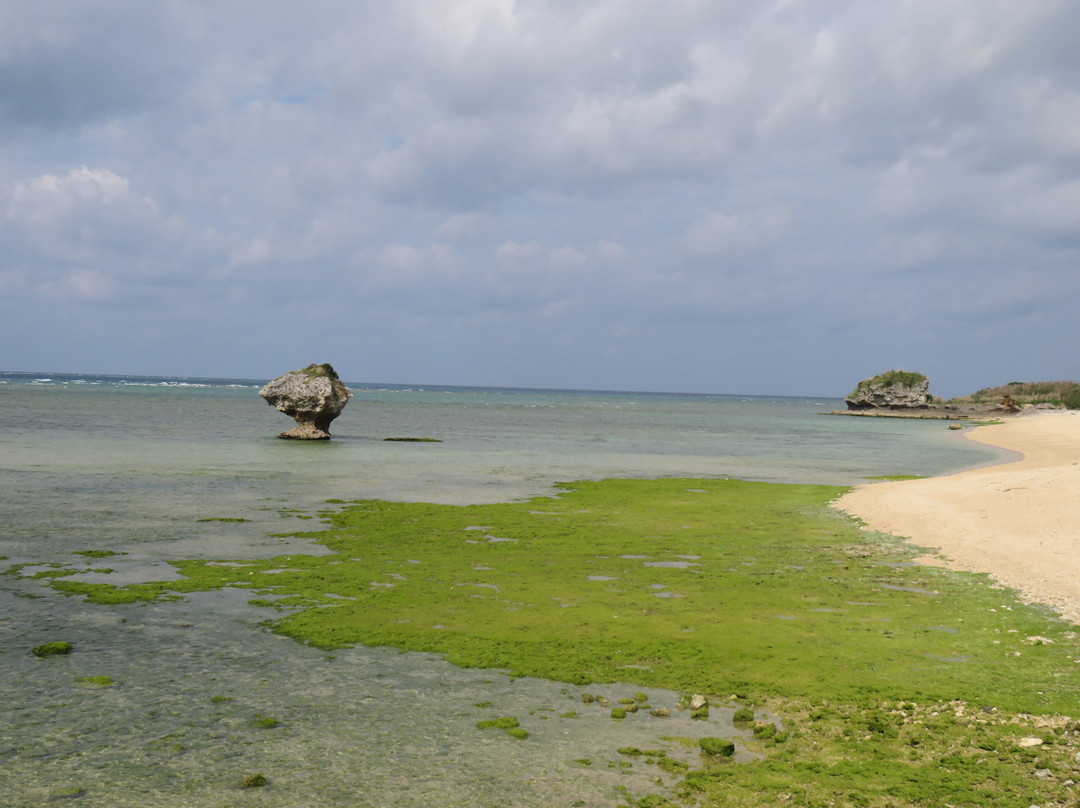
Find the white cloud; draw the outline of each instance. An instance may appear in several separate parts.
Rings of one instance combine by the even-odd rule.
[[[1071,328],[1059,310],[1080,307],[1079,255],[1080,97],[1075,83],[1080,5],[1068,0],[912,0],[904,3],[580,0],[403,0],[395,3],[177,2],[0,2],[0,238],[0,300],[6,304],[0,346],[39,321],[61,333],[68,319],[38,299],[142,307],[161,333],[184,345],[182,317],[169,332],[168,312],[197,313],[224,343],[233,329],[257,335],[271,307],[311,318],[331,307],[349,325],[340,340],[374,338],[389,351],[437,333],[450,356],[496,341],[515,346],[525,322],[538,329],[513,366],[563,368],[546,346],[588,344],[601,356],[615,337],[661,358],[679,354],[676,335],[691,324],[716,345],[766,318],[752,352],[783,344],[818,345],[840,375],[855,333],[869,333],[886,354],[893,335],[873,327],[873,317],[891,309],[909,321],[911,333],[936,333],[923,349],[936,359],[968,289],[985,290],[969,312],[1071,362],[1050,336]],[[760,373],[796,374],[777,347]],[[499,382],[478,363],[462,363],[471,380]],[[1005,305],[1023,271],[1024,306]],[[0,366],[24,364],[9,346]],[[408,368],[404,353],[386,366]]]
[[[712,210],[700,217],[688,230],[682,238],[682,244],[690,254],[700,256],[718,255],[760,247],[767,247],[783,236],[788,217],[785,211],[778,209],[769,209],[732,214]]]
[[[134,208],[142,207],[149,213],[154,213],[154,204],[147,198],[132,198],[128,180],[107,169],[89,169],[84,165],[62,176],[47,174],[17,182],[10,194],[7,209],[7,217],[24,224],[43,225],[61,216],[77,214],[97,207],[125,203]]]

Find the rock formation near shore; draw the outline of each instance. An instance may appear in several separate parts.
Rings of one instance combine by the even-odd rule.
[[[352,394],[340,380],[330,364],[312,364],[301,370],[291,371],[276,378],[262,388],[258,394],[278,410],[293,417],[297,423],[296,427],[280,434],[279,437],[306,440],[325,440],[330,438],[329,425],[341,412],[350,399]]]
[[[845,399],[849,410],[926,408],[933,400],[929,392],[929,381],[924,374],[902,371],[890,371],[868,379],[861,381]]]

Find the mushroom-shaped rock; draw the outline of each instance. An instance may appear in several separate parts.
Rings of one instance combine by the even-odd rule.
[[[339,415],[352,396],[330,364],[311,364],[302,370],[291,371],[276,378],[263,387],[259,393],[272,407],[296,419],[297,427],[282,433],[278,437],[307,440],[325,440],[331,437],[328,429],[331,421]]]

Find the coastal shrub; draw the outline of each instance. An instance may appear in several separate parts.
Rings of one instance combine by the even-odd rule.
[[[1080,409],[1080,384],[1075,384],[1061,393],[1061,399],[1062,403],[1067,409],[1074,410]]]
[[[1021,406],[1027,404],[1035,405],[1046,404],[1080,410],[1080,385],[1074,380],[1065,381],[1022,382],[1014,381],[1002,386],[983,388],[970,395],[950,400],[950,403],[970,403],[995,405],[1008,398],[1016,405]]]
[[[704,737],[699,739],[698,743],[702,751],[708,755],[729,757],[733,755],[735,750],[735,745],[732,741],[713,737]]]

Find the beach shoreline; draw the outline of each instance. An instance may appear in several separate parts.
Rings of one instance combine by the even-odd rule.
[[[1065,411],[1023,416],[1003,423],[977,427],[966,436],[972,441],[1018,453],[1021,457],[940,477],[860,485],[834,502],[836,508],[862,521],[869,529],[904,537],[929,552],[917,560],[922,564],[990,574],[998,583],[1016,590],[1025,602],[1045,604],[1074,624],[1080,623],[1080,511],[1080,412]]]

